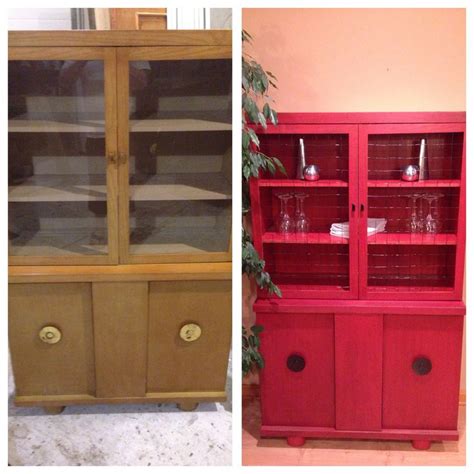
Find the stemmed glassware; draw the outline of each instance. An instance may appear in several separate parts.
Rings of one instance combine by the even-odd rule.
[[[414,233],[421,233],[425,232],[430,233],[440,233],[440,224],[438,208],[438,199],[444,196],[440,193],[429,193],[427,194],[414,194],[409,197],[411,200],[411,215],[408,227],[409,232]],[[426,217],[424,217],[426,206],[423,206],[424,202],[428,202],[428,211]]]
[[[294,195],[296,199],[295,228],[296,233],[305,233],[309,231],[309,220],[306,216],[304,212],[304,206],[303,208],[305,198],[309,195],[305,193],[298,193]]]
[[[280,206],[281,210],[279,215],[278,226],[278,232],[284,234],[293,233],[291,232],[304,233],[309,232],[309,220],[304,211],[304,201],[309,195],[305,193],[284,193],[277,196],[280,200]],[[296,200],[296,207],[294,220],[290,215],[288,209],[288,201],[294,196]]]
[[[413,194],[410,196],[411,200],[411,216],[408,227],[409,227],[409,231],[412,233],[420,232],[420,223],[422,227],[422,221],[420,222],[418,212],[418,205],[417,207],[418,199],[422,196],[419,194]]]
[[[288,202],[292,197],[292,195],[288,193],[278,195],[281,205],[281,210],[279,216],[278,231],[283,234],[287,234],[292,232],[294,228],[294,224],[293,220],[289,214],[288,209]]]
[[[440,225],[438,209],[438,199],[444,196],[440,193],[434,193],[430,194],[424,195],[424,199],[428,201],[429,208],[428,210],[428,214],[425,220],[426,232],[431,233],[440,233]]]

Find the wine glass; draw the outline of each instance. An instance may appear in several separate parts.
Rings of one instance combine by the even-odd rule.
[[[281,210],[279,216],[278,231],[283,234],[287,234],[293,232],[294,224],[293,220],[289,214],[288,209],[288,202],[292,197],[292,195],[288,193],[278,195],[281,205]]]
[[[305,193],[295,193],[296,202],[295,225],[296,233],[307,233],[309,230],[309,220],[306,216],[304,212],[304,201],[309,195]]]
[[[420,198],[419,201],[417,212],[418,216],[417,219],[417,232],[422,233],[426,231],[426,220],[424,216],[425,212],[425,208],[424,204],[425,200],[425,194],[421,194],[417,196]]]
[[[439,215],[438,210],[438,199],[444,195],[440,193],[431,193],[433,194],[428,194],[423,197],[428,201],[429,210],[428,208],[428,214],[425,221],[426,232],[431,233],[439,233],[440,229]]]
[[[414,233],[421,231],[420,230],[420,225],[418,213],[418,208],[417,204],[419,199],[422,195],[415,193],[408,197],[411,199],[411,216],[410,220],[408,224],[408,228],[409,232]]]

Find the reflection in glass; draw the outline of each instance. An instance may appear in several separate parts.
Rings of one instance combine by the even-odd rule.
[[[186,60],[182,61],[130,61],[130,98],[129,102],[130,154],[129,170],[130,174],[130,254],[191,254],[213,252],[227,252],[229,247],[231,214],[231,60]]]
[[[21,256],[101,255],[107,255],[107,207],[105,151],[104,70],[102,61],[9,61],[9,153],[8,157],[9,197],[9,233],[10,255]]]

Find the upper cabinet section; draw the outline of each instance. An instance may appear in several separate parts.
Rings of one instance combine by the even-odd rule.
[[[230,261],[231,209],[232,100],[231,33],[219,31],[158,32],[14,32],[9,35],[9,246],[10,265],[31,265]]]
[[[110,79],[110,70],[115,70],[114,51],[96,48],[65,51],[55,48],[29,49],[16,48],[9,60],[9,153],[8,157],[9,201],[9,252],[13,263],[50,264],[55,262],[86,263],[109,263],[115,261],[117,248],[112,227],[114,223],[115,187],[107,187],[117,178],[113,168],[108,169],[107,154],[113,154],[115,138],[112,133],[115,121],[110,98],[115,90]]]
[[[266,268],[286,298],[388,299],[451,300],[461,299],[464,268],[465,230],[465,117],[459,113],[355,114],[280,114],[280,123],[265,130],[258,129],[261,152],[280,159],[288,174],[266,174],[251,182],[253,233],[255,245],[266,264]],[[317,180],[298,179],[298,170],[301,154],[301,143],[304,147],[306,165],[317,165]],[[307,223],[302,227],[298,224],[303,220]]]

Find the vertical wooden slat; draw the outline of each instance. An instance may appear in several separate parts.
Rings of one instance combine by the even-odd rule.
[[[120,48],[117,54],[117,109],[118,131],[118,147],[119,157],[118,172],[119,194],[119,257],[120,263],[129,263],[129,154],[129,48]]]
[[[358,150],[358,170],[359,192],[359,207],[356,211],[359,217],[359,298],[363,299],[367,297],[368,275],[368,259],[367,236],[367,221],[368,211],[367,207],[368,197],[368,189],[367,185],[368,177],[368,128],[364,125],[359,125]],[[365,208],[365,213],[360,213],[360,207],[363,204]]]
[[[465,264],[466,229],[466,129],[464,124],[462,129],[463,133],[462,167],[461,170],[461,183],[459,201],[458,219],[457,226],[457,241],[455,267],[455,273],[454,294],[457,299],[463,299]]]
[[[104,48],[105,111],[106,149],[107,165],[107,211],[108,233],[108,248],[109,262],[113,264],[118,262],[118,181],[117,172],[118,168],[117,163],[118,154],[117,143],[117,93],[116,48]]]
[[[349,190],[349,201],[348,203],[349,209],[348,213],[350,222],[349,237],[349,271],[350,291],[352,298],[357,298],[359,289],[359,260],[358,256],[359,244],[358,236],[359,232],[357,216],[358,216],[359,201],[358,162],[358,126],[349,126]]]
[[[383,315],[345,314],[335,314],[335,360],[336,382],[336,429],[355,430],[380,430],[382,426],[382,366],[383,344]]]
[[[97,397],[141,397],[145,396],[146,376],[146,361],[148,321],[148,282],[119,282],[117,283],[93,283],[93,302],[94,334],[96,361]]]

